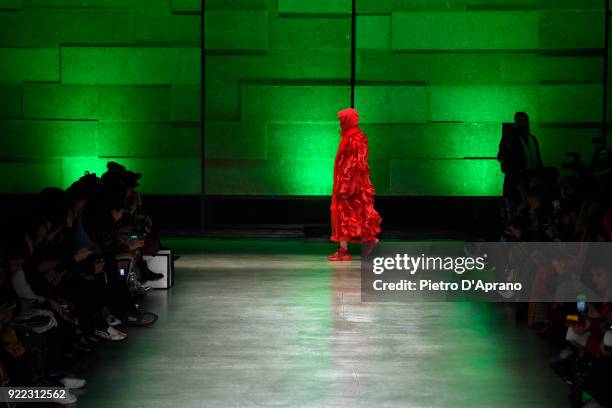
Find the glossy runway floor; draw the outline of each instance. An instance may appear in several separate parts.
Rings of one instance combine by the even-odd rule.
[[[511,310],[499,305],[466,303],[360,304],[359,260],[348,263],[328,263],[323,256],[333,248],[327,244],[306,244],[299,241],[287,242],[187,240],[167,242],[182,256],[176,263],[176,285],[169,291],[155,291],[146,298],[147,308],[159,314],[159,321],[151,328],[128,329],[129,338],[125,342],[104,344],[96,350],[80,372],[91,382],[78,399],[80,407],[471,407],[567,407],[567,388],[547,366],[551,351],[544,341],[513,320]]]

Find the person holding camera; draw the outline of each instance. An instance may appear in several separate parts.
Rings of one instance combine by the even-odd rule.
[[[539,144],[536,137],[530,132],[530,124],[528,115],[524,112],[517,112],[514,116],[514,122],[511,127],[505,128],[499,146],[497,158],[501,165],[501,169],[505,176],[503,190],[503,195],[510,206],[516,206],[520,199],[519,186],[523,178],[527,177],[543,167]]]

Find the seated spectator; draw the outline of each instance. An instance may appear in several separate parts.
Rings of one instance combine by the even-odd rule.
[[[67,189],[47,188],[40,193],[26,220],[15,220],[13,227],[4,230],[6,236],[0,244],[0,375],[3,385],[40,386],[62,386],[71,389],[85,386],[85,381],[67,373],[69,362],[92,350],[100,340],[126,340],[127,334],[118,329],[119,325],[149,326],[157,320],[156,314],[139,311],[133,296],[146,294],[146,287],[136,279],[138,274],[143,281],[161,278],[149,270],[141,255],[155,253],[161,245],[154,232],[151,221],[142,210],[141,200],[136,188],[141,175],[127,170],[122,166],[111,162],[103,178],[87,173]],[[130,266],[128,276],[121,276],[118,261],[128,259]],[[57,403],[76,403],[76,396],[69,392],[68,398]]]
[[[86,381],[65,373],[66,365],[63,355],[65,346],[62,341],[62,335],[56,315],[52,310],[50,303],[30,303],[25,299],[19,298],[13,289],[6,265],[16,266],[19,255],[5,253],[0,264],[0,329],[0,342],[3,346],[0,350],[0,362],[8,368],[8,373],[12,384],[24,386],[32,385],[45,386],[58,386],[70,389],[81,388],[86,385]],[[77,399],[72,393],[68,392],[66,398],[55,402],[69,403],[75,403]]]
[[[542,166],[539,150],[536,142],[529,142],[527,119],[517,113],[514,131],[506,135],[502,140],[498,157],[506,176],[504,191],[507,206],[502,211],[504,226],[503,241],[555,241],[610,242],[612,237],[612,162],[608,149],[600,146],[596,151],[590,164],[582,164],[579,153],[568,153],[574,162],[564,164],[563,168],[572,173],[559,180],[559,170]],[[549,336],[554,343],[562,342],[568,346],[551,365],[572,387],[571,395],[581,395],[582,389],[594,396],[593,406],[612,406],[612,393],[609,387],[609,376],[612,371],[612,316],[610,303],[589,303],[583,302],[576,304],[532,302],[527,307],[529,327],[542,335]],[[591,285],[585,285],[584,276],[580,278],[579,264],[576,259],[543,259],[534,267],[535,278],[531,293],[533,297],[548,298],[554,286],[555,297],[565,290],[569,293],[589,293],[593,297],[593,287],[601,299],[612,300],[612,266],[609,255],[599,259],[587,253],[587,266],[582,270],[587,272]],[[516,273],[515,268],[508,268],[507,274]],[[511,275],[498,278],[512,280]],[[580,397],[575,403],[583,405]],[[518,256],[516,262],[523,262]]]

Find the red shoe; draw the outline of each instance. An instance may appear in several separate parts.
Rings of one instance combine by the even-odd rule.
[[[344,247],[339,247],[337,251],[331,255],[328,256],[328,260],[331,261],[350,261],[352,258],[350,254],[347,249],[342,248]]]

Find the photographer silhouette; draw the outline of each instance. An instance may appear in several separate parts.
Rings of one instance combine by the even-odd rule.
[[[503,196],[511,207],[519,201],[519,195],[518,186],[521,179],[542,168],[543,167],[540,151],[539,144],[536,138],[530,131],[529,116],[524,112],[517,112],[514,116],[514,123],[504,123],[502,129],[502,137],[499,146],[499,150],[497,155],[497,159],[500,163],[502,171],[505,175],[503,190]]]

